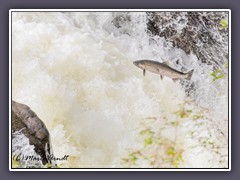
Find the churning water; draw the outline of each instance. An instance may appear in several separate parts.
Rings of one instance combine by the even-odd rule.
[[[12,27],[12,99],[29,106],[43,120],[50,132],[53,149],[55,157],[71,156],[67,161],[58,162],[60,167],[181,167],[191,168],[196,167],[227,167],[228,161],[228,80],[227,73],[224,78],[213,81],[211,74],[213,70],[212,66],[201,63],[194,54],[187,55],[180,49],[174,47],[159,36],[151,37],[147,34],[147,17],[145,12],[130,12],[127,17],[125,12],[24,12],[13,12]],[[194,73],[190,82],[182,83],[173,81],[166,77],[161,81],[158,75],[147,72],[145,78],[140,69],[133,65],[133,60],[150,59],[161,62],[171,60],[173,68],[186,71],[194,69]],[[188,96],[185,92],[190,83],[195,83]],[[174,63],[178,58],[179,64]],[[131,20],[126,20],[128,16]]]

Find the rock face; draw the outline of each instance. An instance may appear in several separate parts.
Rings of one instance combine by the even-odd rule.
[[[150,35],[163,37],[166,41],[172,43],[173,47],[181,48],[186,54],[194,53],[202,63],[213,64],[217,68],[221,68],[222,70],[222,65],[228,61],[228,49],[225,47],[228,47],[228,28],[221,28],[221,20],[228,19],[228,12],[148,12],[148,30]]]
[[[228,27],[222,29],[221,20],[228,20],[228,12],[196,12],[192,11],[186,12],[147,12],[146,22],[147,24],[147,32],[154,42],[154,37],[157,36],[164,38],[166,42],[167,46],[175,47],[183,50],[187,54],[193,53],[197,56],[198,60],[209,65],[213,65],[214,69],[224,69],[224,64],[228,62],[228,37],[229,39],[228,31]],[[121,33],[127,34],[131,34],[131,28],[125,28],[125,24],[131,27],[131,23],[132,19],[126,12],[125,14],[121,14],[115,18],[112,22],[115,27],[118,28]]]
[[[50,135],[45,125],[31,109],[27,106],[23,104],[18,103],[14,101],[12,101],[12,135],[13,133],[21,131],[29,140],[30,145],[33,145],[34,147],[35,152],[41,157],[42,163],[44,165],[48,163],[53,165],[54,167],[55,163],[48,160],[47,156],[53,154],[52,151],[50,140]]]

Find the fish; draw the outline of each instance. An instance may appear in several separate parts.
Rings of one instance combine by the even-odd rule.
[[[145,77],[146,71],[146,70],[159,75],[162,80],[164,76],[171,78],[174,82],[180,79],[185,79],[190,80],[194,71],[194,69],[186,73],[181,72],[168,66],[167,63],[161,63],[156,61],[148,60],[137,60],[139,61],[134,61],[133,64],[142,69],[143,69],[143,74]]]

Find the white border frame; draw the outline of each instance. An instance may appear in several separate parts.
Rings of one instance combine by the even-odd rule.
[[[231,171],[231,10],[229,9],[10,9],[9,12],[9,171]],[[102,169],[86,168],[79,169],[81,168],[69,169],[60,168],[52,169],[17,169],[11,167],[12,163],[11,150],[12,148],[11,143],[11,125],[10,121],[12,117],[11,115],[12,95],[12,76],[11,78],[12,72],[12,56],[11,51],[12,53],[11,44],[12,41],[11,36],[12,26],[11,22],[12,16],[12,12],[19,12],[17,11],[34,12],[57,12],[61,11],[76,12],[76,11],[81,12],[102,12],[106,11],[111,12],[144,12],[148,11],[149,12],[160,11],[164,12],[173,11],[207,11],[212,12],[223,11],[227,11],[229,15],[228,19],[229,37],[229,44],[228,48],[229,56],[228,72],[229,74],[228,78],[229,86],[228,91],[229,89],[229,102],[228,107],[229,105],[228,113],[229,117],[228,121],[229,125],[228,131],[229,137],[228,136],[229,152],[228,157],[229,168],[223,169],[219,169],[203,168],[205,169],[197,168],[189,168],[180,169],[176,168],[170,169],[139,169],[133,168],[125,169],[113,168],[115,169],[104,168]]]

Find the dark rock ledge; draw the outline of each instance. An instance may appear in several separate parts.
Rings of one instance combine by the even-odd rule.
[[[53,167],[56,166],[56,163],[47,159],[48,155],[52,155],[53,153],[50,140],[50,134],[42,120],[27,106],[23,104],[13,101],[12,102],[12,140],[16,132],[20,132],[26,136],[29,140],[29,144],[34,146],[34,150],[41,158],[42,164],[44,165],[49,164]]]

